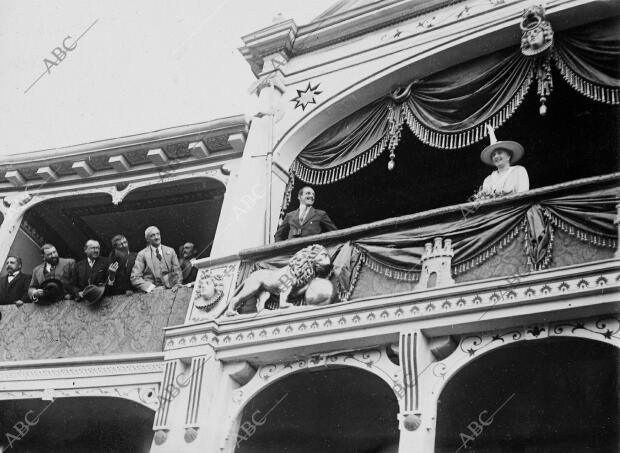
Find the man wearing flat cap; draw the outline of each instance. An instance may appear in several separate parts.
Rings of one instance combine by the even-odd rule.
[[[46,282],[60,282],[62,286],[60,295],[67,299],[77,296],[78,291],[76,286],[76,265],[75,260],[67,258],[60,258],[54,245],[47,243],[41,247],[43,258],[43,263],[34,268],[33,273],[28,292],[31,299],[36,302],[41,298],[46,296],[46,292],[44,288]]]
[[[147,247],[140,251],[136,257],[135,263],[132,270],[130,279],[133,286],[142,291],[148,293],[156,289],[161,289],[177,287],[181,284],[182,278],[178,258],[174,249],[161,244],[161,235],[159,229],[154,226],[149,226],[145,231],[145,238],[147,242]]]

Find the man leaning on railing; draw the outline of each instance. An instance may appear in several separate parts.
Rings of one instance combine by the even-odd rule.
[[[149,226],[145,231],[145,238],[148,244],[147,247],[140,251],[137,256],[131,274],[131,282],[133,286],[144,292],[149,293],[156,289],[177,288],[181,285],[182,277],[179,263],[175,250],[162,244],[160,230],[154,226]]]
[[[76,279],[76,265],[75,260],[68,258],[60,258],[54,245],[47,243],[41,247],[43,258],[43,263],[34,268],[29,290],[29,296],[34,302],[45,303],[51,303],[63,298],[68,299],[77,296],[78,290],[75,285]]]
[[[276,242],[287,239],[310,236],[324,232],[336,230],[337,228],[326,212],[313,207],[315,199],[315,192],[311,187],[305,186],[298,192],[299,208],[287,214],[278,228],[274,236]]]

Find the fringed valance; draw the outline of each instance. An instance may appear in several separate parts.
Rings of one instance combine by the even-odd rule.
[[[615,180],[611,186],[588,190],[582,193],[556,196],[536,201],[528,199],[514,205],[480,206],[474,214],[465,217],[459,212],[453,213],[450,218],[422,226],[399,224],[398,230],[361,238],[327,247],[334,261],[335,280],[341,300],[347,300],[353,291],[362,269],[367,268],[388,278],[399,281],[418,282],[422,258],[425,243],[433,242],[436,237],[451,239],[454,256],[452,263],[452,275],[461,274],[479,266],[518,238],[522,243],[522,249],[531,270],[540,270],[549,267],[552,258],[555,229],[559,229],[594,246],[614,249],[617,245],[617,232],[614,223],[620,196]],[[253,269],[285,265],[292,254],[263,261],[244,264],[243,276]]]
[[[343,119],[318,137],[303,150],[291,166],[291,173],[306,183],[316,185],[329,184],[347,177],[372,162],[386,149],[391,153],[388,168],[393,168],[394,153],[401,137],[402,128],[405,124],[419,140],[428,145],[444,149],[456,149],[468,146],[486,137],[485,124],[489,123],[495,128],[501,126],[517,109],[530,89],[533,81],[537,79],[537,91],[541,101],[540,113],[544,115],[546,97],[552,93],[551,62],[555,63],[562,77],[578,92],[596,101],[611,104],[620,104],[620,72],[618,61],[620,54],[619,19],[615,18],[555,34],[554,44],[545,54],[526,56],[519,49],[509,48],[456,66],[410,84]]]
[[[620,52],[620,22],[617,18],[595,24],[577,28],[557,35],[553,51],[554,60],[562,76],[570,86],[580,93],[596,101],[616,105],[620,103],[620,66],[618,62],[618,56]]]

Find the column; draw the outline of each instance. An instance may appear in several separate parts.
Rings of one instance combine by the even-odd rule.
[[[160,452],[215,453],[234,453],[237,440],[237,433],[241,419],[241,414],[231,418],[229,413],[234,391],[253,376],[255,370],[247,363],[224,364],[215,358],[215,352],[210,345],[193,351],[199,355],[166,360],[159,393],[160,405],[155,415],[153,427],[154,436],[150,451],[154,453]]]
[[[401,332],[399,346],[399,357],[404,382],[405,396],[399,417],[400,440],[398,453],[432,453],[434,449],[436,426],[437,402],[438,396],[432,393],[435,377],[432,370],[435,360],[427,339],[419,328]]]
[[[259,112],[253,118],[238,172],[230,177],[211,254],[214,257],[232,254],[241,249],[260,246],[273,241],[270,229],[271,220],[269,214],[274,205],[279,205],[280,200],[272,199],[272,175],[273,127],[277,106],[285,89],[278,74],[273,73],[263,77],[257,87],[259,94]]]
[[[32,195],[26,192],[13,195],[5,196],[0,203],[0,211],[3,216],[3,220],[0,226],[0,263],[4,263],[10,251],[26,211],[34,204]]]

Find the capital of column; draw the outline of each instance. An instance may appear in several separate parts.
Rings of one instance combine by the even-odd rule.
[[[33,201],[34,196],[27,192],[19,192],[21,193],[7,195],[2,198],[2,202],[0,204],[0,211],[6,219],[10,214],[17,215],[24,212],[28,209],[30,202]]]

